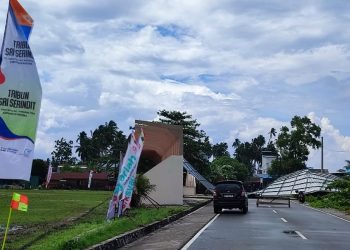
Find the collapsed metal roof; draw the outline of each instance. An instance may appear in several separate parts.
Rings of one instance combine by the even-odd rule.
[[[184,169],[190,174],[195,177],[196,181],[197,180],[211,192],[215,189],[214,185],[208,181],[201,175],[200,175],[198,171],[194,169],[194,167],[185,159],[184,158],[183,165]]]
[[[326,191],[326,186],[335,180],[339,178],[331,174],[322,173],[318,171],[310,169],[305,170],[300,170],[287,175],[283,176],[279,178],[264,189],[260,192],[262,196],[290,196],[296,194],[296,191],[303,191],[305,194],[318,192],[322,191]]]

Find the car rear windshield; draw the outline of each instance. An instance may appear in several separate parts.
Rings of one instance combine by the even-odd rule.
[[[242,188],[240,184],[238,183],[221,183],[223,184],[219,184],[216,186],[216,190],[221,191],[219,192],[224,192],[228,191],[233,192],[240,191]]]

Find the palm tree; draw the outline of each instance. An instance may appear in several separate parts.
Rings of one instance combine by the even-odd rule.
[[[274,138],[276,135],[276,129],[275,128],[271,128],[270,132],[268,134],[270,135],[268,143],[269,144],[273,136]]]
[[[238,147],[241,143],[241,141],[237,138],[236,138],[232,145],[232,147],[237,148],[238,148]]]
[[[77,146],[76,147],[76,152],[81,159],[82,162],[85,163],[89,160],[89,157],[91,153],[90,150],[91,139],[87,136],[86,132],[82,131],[78,136],[77,140],[75,141],[80,144]]]

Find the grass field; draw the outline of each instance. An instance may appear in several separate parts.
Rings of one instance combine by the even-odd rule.
[[[1,241],[3,237],[9,210],[9,206],[13,192],[17,192],[28,196],[29,200],[28,212],[13,211],[11,219],[10,230],[6,243],[6,249],[82,249],[140,226],[159,220],[186,209],[186,207],[179,206],[175,207],[163,207],[160,209],[143,208],[130,210],[129,216],[109,222],[105,220],[109,200],[112,194],[112,191],[68,190],[0,190],[0,211]]]

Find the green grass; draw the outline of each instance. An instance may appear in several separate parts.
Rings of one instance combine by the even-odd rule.
[[[306,200],[312,207],[319,208],[331,208],[350,213],[350,198],[341,193],[331,193],[321,197],[308,196],[307,195]]]
[[[0,222],[2,226],[6,223],[9,210],[9,205],[12,197],[12,193],[15,192],[22,194],[27,195],[29,200],[28,212],[13,211],[12,215],[11,224],[27,225],[56,222],[71,217],[77,216],[82,213],[106,200],[112,196],[112,192],[104,191],[97,191],[79,190],[75,191],[61,190],[0,190]]]
[[[3,230],[1,233],[1,241],[3,237],[8,215],[11,198],[14,191],[28,196],[29,200],[29,205],[28,212],[12,211],[10,228],[21,226],[23,229],[13,233],[9,233],[6,244],[6,249],[82,249],[113,237],[117,235],[150,223],[167,217],[188,208],[182,206],[170,207],[163,207],[159,209],[151,208],[140,208],[130,210],[129,215],[111,222],[107,222],[105,218],[108,206],[108,202],[112,195],[112,191],[56,190],[0,190],[0,223]],[[74,221],[68,220],[71,218],[80,218]],[[91,211],[83,216],[82,215],[85,211]]]
[[[86,222],[81,223],[70,228],[53,234],[38,242],[29,248],[33,250],[56,249],[82,249],[113,237],[120,234],[148,224],[152,222],[157,221],[184,210],[184,207],[163,207],[159,209],[151,208],[143,208],[131,210],[129,215],[119,219],[109,222],[103,219]]]

